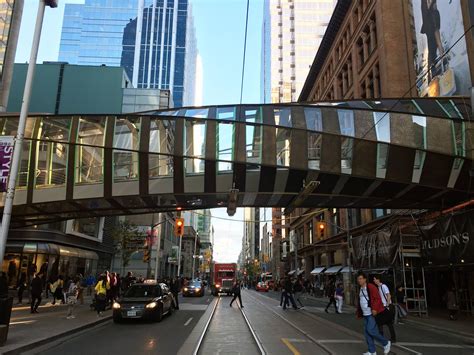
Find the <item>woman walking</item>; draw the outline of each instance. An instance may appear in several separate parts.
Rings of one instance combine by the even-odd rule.
[[[336,303],[337,313],[340,314],[342,313],[342,309],[344,298],[344,291],[343,287],[341,283],[339,283],[336,288],[335,293]]]
[[[74,313],[74,308],[77,301],[79,291],[78,286],[78,279],[76,278],[70,281],[68,289],[66,293],[68,309],[67,315],[66,319],[74,319],[75,317],[73,313]]]
[[[109,289],[110,291],[110,285],[105,274],[102,274],[99,279],[95,287],[96,308],[98,317],[101,317],[104,311],[105,311],[107,299],[107,293]]]

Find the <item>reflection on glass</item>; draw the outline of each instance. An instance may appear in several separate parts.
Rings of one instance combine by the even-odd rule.
[[[320,169],[321,155],[322,138],[322,134],[318,133],[308,132],[308,169],[318,170]]]
[[[236,116],[236,108],[234,107],[221,107],[217,108],[217,119],[228,120],[235,120]]]
[[[275,128],[276,132],[276,164],[279,166],[290,166],[290,153],[291,131],[290,129]]]
[[[199,108],[197,109],[187,109],[186,112],[185,116],[187,117],[200,118],[207,118],[208,116],[208,108]]]
[[[390,114],[387,112],[374,112],[373,115],[374,119],[374,123],[376,131],[377,139],[378,141],[390,143]]]
[[[43,118],[40,123],[38,137],[42,140],[36,142],[37,146],[36,155],[36,166],[35,177],[37,186],[63,185],[66,181],[67,162],[68,152],[68,145],[60,141],[69,141],[69,135],[70,119],[47,118]]]
[[[195,121],[191,121],[187,120],[185,124],[184,145],[184,156],[188,157],[201,158],[201,159],[185,159],[185,170],[187,174],[195,174],[204,173],[205,143],[205,138],[206,126],[205,122]]]
[[[30,158],[31,146],[33,142],[28,140],[24,140],[22,144],[22,150],[20,166],[19,173],[17,178],[16,185],[19,188],[23,188],[27,187],[28,181],[28,177]]]
[[[76,174],[75,179],[76,183],[92,183],[101,182],[103,178],[103,149],[105,134],[106,117],[86,117],[84,118],[80,118],[79,123],[76,152]]]
[[[342,135],[354,137],[355,136],[354,119],[354,114],[352,110],[337,110],[340,128],[340,131]]]
[[[426,149],[426,117],[422,116],[412,116],[412,120],[413,124],[412,127],[414,134],[414,147],[422,149]]]
[[[259,108],[251,109],[245,109],[244,111],[245,121],[251,123],[261,123],[263,122],[262,117],[262,110],[260,106]]]
[[[246,162],[248,163],[261,164],[261,149],[262,131],[262,127],[260,126],[246,125]],[[259,167],[253,166],[257,169]]]
[[[233,124],[227,123],[219,123],[217,130],[217,159],[219,160],[218,165],[218,171],[231,171],[232,169],[233,147],[234,128]]]
[[[341,172],[343,173],[350,174],[351,172],[352,167],[353,145],[354,141],[353,138],[341,137]]]
[[[173,174],[173,159],[171,155],[174,153],[174,145],[175,121],[163,120],[152,120],[150,124],[150,131],[149,152],[154,154],[149,154],[149,177],[170,176]]]
[[[386,174],[387,165],[388,157],[389,145],[384,143],[378,143],[377,146],[377,165],[376,174],[377,178],[385,178]]]
[[[447,117],[454,118],[459,118],[463,119],[463,117],[456,106],[452,100],[437,100],[438,104],[442,107],[443,111],[446,113]]]
[[[304,109],[306,124],[307,129],[315,131],[322,132],[323,127],[322,126],[322,116],[321,109],[318,108],[306,107]]]
[[[115,120],[114,139],[114,146],[113,157],[114,182],[138,179],[138,157],[139,143],[140,118],[132,117],[126,118],[118,118]],[[135,152],[129,151],[134,150]]]
[[[426,151],[416,150],[415,158],[414,163],[412,181],[414,183],[419,183],[421,176],[422,171],[426,155]]]
[[[458,122],[452,121],[451,123],[453,140],[454,140],[455,155],[461,156],[465,156],[466,154],[465,143],[465,124],[466,123],[457,121]]]
[[[274,109],[274,111],[275,125],[280,126],[288,127],[292,127],[291,116],[291,108],[287,107],[283,107],[285,108],[278,108]]]

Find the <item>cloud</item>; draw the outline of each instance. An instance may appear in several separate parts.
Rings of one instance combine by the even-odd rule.
[[[215,232],[214,237],[214,256],[213,254],[214,261],[221,262],[237,262],[238,256],[241,250],[242,245],[243,225],[243,208],[237,209],[236,214],[232,217],[228,216],[225,208],[212,209],[212,223]],[[225,218],[227,220],[219,219],[221,218]]]

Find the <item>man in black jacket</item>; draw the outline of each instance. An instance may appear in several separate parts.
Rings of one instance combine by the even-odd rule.
[[[333,303],[335,310],[335,312],[338,313],[335,296],[335,281],[331,279],[327,285],[326,290],[326,295],[329,299],[329,301],[325,309],[325,312],[329,314],[328,309]]]
[[[235,301],[238,296],[239,303],[241,308],[243,308],[241,296],[241,288],[240,281],[236,281],[234,285],[233,286],[232,293],[233,291],[233,298],[231,301],[230,306],[231,308],[234,301]]]
[[[284,284],[285,298],[285,300],[283,305],[283,309],[286,310],[289,305],[290,301],[291,303],[291,304],[294,309],[298,309],[294,299],[293,296],[293,283],[292,283],[290,278],[286,276]]]
[[[38,313],[38,311],[37,310],[40,304],[42,299],[43,283],[42,274],[36,274],[31,283],[31,313]]]
[[[179,299],[178,301],[179,294],[181,287],[181,283],[179,278],[175,277],[176,278],[173,278],[171,282],[170,289],[173,295],[175,302],[175,307],[178,311],[179,309]]]

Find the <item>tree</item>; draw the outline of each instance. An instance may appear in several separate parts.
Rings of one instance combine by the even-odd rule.
[[[121,251],[121,266],[123,271],[129,265],[132,254],[137,250],[135,241],[140,238],[140,234],[135,224],[131,223],[126,220],[120,222],[112,229],[111,234],[114,240],[114,248],[116,253]]]

